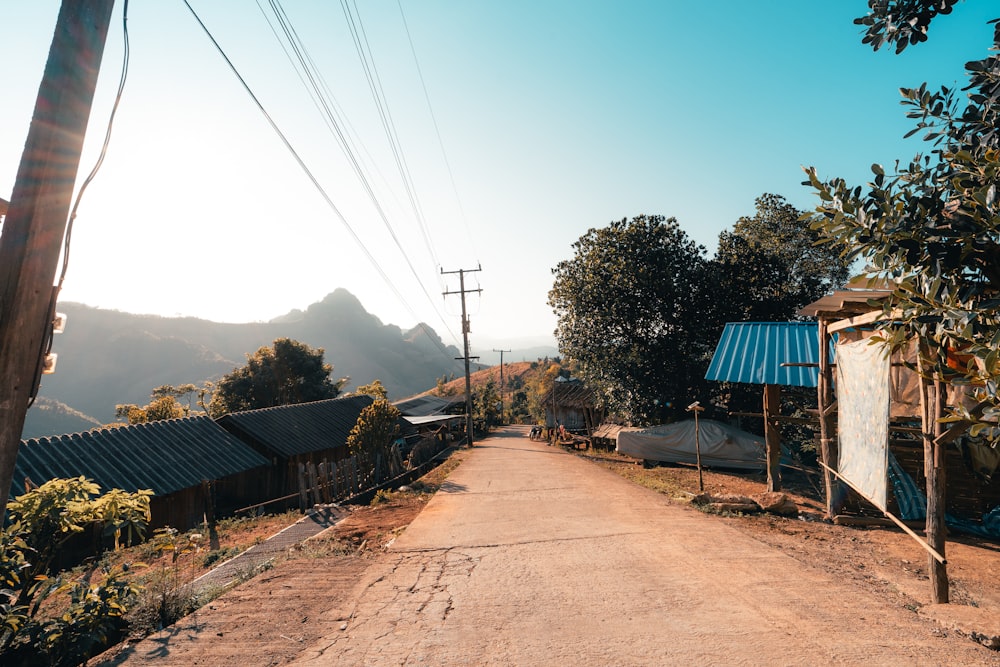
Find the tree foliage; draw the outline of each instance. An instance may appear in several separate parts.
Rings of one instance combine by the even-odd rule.
[[[303,343],[286,338],[275,339],[272,347],[261,347],[252,355],[247,355],[247,365],[235,369],[216,384],[209,406],[209,412],[214,417],[237,411],[243,411],[276,406],[309,402],[337,397],[347,378],[334,381],[331,377],[333,366],[324,362],[322,348],[314,349]]]
[[[682,413],[684,400],[699,392],[710,352],[715,341],[706,336],[703,309],[713,295],[707,292],[707,262],[704,248],[690,240],[674,218],[643,215],[614,222],[602,229],[591,229],[573,244],[574,258],[560,262],[553,270],[555,278],[548,300],[558,317],[556,336],[561,352],[579,363],[582,376],[602,397],[611,411],[635,423],[666,422]]]
[[[499,410],[500,398],[499,389],[496,382],[491,378],[485,383],[479,386],[474,389],[472,398],[473,402],[473,419],[484,423],[487,429],[498,422],[500,414]]]
[[[715,258],[718,285],[714,302],[721,311],[721,321],[787,321],[795,318],[798,310],[847,280],[849,264],[837,248],[818,244],[821,235],[800,219],[804,212],[789,204],[780,195],[764,194],[755,201],[755,215],[741,217],[730,231],[721,232]]]
[[[361,395],[369,395],[376,399],[387,400],[388,396],[387,391],[379,379],[375,379],[373,382],[367,385],[362,385],[358,387],[355,393]]]
[[[384,399],[377,399],[362,410],[347,439],[347,445],[351,455],[356,456],[360,462],[373,467],[377,456],[381,456],[383,461],[388,461],[390,447],[400,434],[399,423],[400,411]]]
[[[10,522],[0,533],[0,662],[6,665],[53,664],[75,665],[83,661],[115,631],[122,626],[125,612],[138,591],[120,577],[121,572],[109,571],[94,584],[90,576],[71,580],[53,572],[53,562],[71,538],[93,526],[100,527],[116,547],[142,536],[149,519],[149,502],[152,492],[143,490],[136,493],[113,490],[100,496],[97,484],[81,478],[52,480],[11,501],[8,506]],[[42,612],[42,604],[62,593],[70,601],[61,613]]]
[[[933,92],[925,85],[901,90],[908,117],[918,121],[911,134],[922,131],[931,150],[889,170],[875,163],[871,168],[873,179],[864,187],[851,187],[842,179],[820,180],[814,168],[807,169],[809,182],[823,201],[812,218],[814,226],[851,256],[861,256],[871,265],[871,276],[890,280],[896,289],[885,305],[888,320],[881,326],[884,338],[897,347],[912,338],[920,340],[922,364],[927,376],[977,386],[978,397],[992,407],[985,412],[989,424],[997,419],[1000,340],[1000,202],[996,199],[1000,178],[1000,136],[997,132],[1000,106],[1000,24],[994,32],[993,55],[965,64],[968,74],[967,99],[960,101],[959,91],[945,87]],[[874,12],[863,20],[871,27],[865,41],[875,48],[895,41],[898,51],[918,41],[935,15],[949,12],[952,2],[897,2],[870,3]],[[908,15],[915,21],[910,28],[900,27]],[[891,7],[903,12],[889,21]],[[955,407],[960,416],[969,417],[968,411]]]
[[[876,51],[884,45],[895,45],[897,55],[909,46],[926,41],[928,28],[932,20],[939,15],[949,15],[959,0],[868,0],[869,12],[866,16],[855,19],[854,23],[867,27],[862,43],[871,45]]]

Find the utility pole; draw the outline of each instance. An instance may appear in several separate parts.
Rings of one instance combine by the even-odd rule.
[[[468,336],[470,329],[466,306],[465,294],[471,292],[482,292],[481,288],[473,290],[466,290],[464,284],[464,274],[482,271],[480,266],[475,269],[462,269],[446,272],[441,270],[442,275],[458,273],[460,281],[460,291],[443,291],[444,296],[460,293],[462,306],[462,328],[464,344],[464,356],[456,359],[464,359],[465,374],[466,422],[467,444],[473,447],[473,421],[470,371],[470,359],[478,359],[479,357],[470,357],[469,343]]]
[[[60,9],[25,146],[0,238],[0,521],[4,517],[30,394],[36,379],[43,342],[53,324],[50,320],[54,281],[68,217],[83,144],[115,0],[64,0]]]
[[[503,363],[503,356],[504,352],[511,352],[511,350],[504,350],[502,349],[498,350],[494,348],[492,351],[500,353],[500,397],[501,409],[500,413],[502,425],[504,422],[504,386]]]

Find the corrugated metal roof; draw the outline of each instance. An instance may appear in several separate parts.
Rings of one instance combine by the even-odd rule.
[[[269,460],[224,430],[206,415],[22,441],[16,462],[11,496],[24,494],[24,481],[26,476],[38,485],[51,479],[84,476],[94,481],[104,490],[118,488],[133,492],[139,489],[151,489],[159,496],[200,484],[204,480],[214,480],[268,464]]]
[[[285,457],[289,457],[343,446],[361,411],[375,400],[369,395],[353,395],[346,397],[228,414],[218,420],[219,425],[239,437],[250,438],[272,452]]]
[[[417,426],[432,424],[446,423],[455,420],[461,420],[465,419],[465,415],[429,415],[427,416],[403,416],[402,420],[412,425]]]
[[[782,363],[809,363],[818,364],[818,350],[819,342],[818,325],[813,322],[787,322],[783,323],[728,323],[723,331],[706,375],[706,379],[725,382],[811,387],[818,386],[818,367],[782,367]]]
[[[431,395],[423,395],[394,402],[393,405],[399,409],[404,416],[427,416],[447,414],[453,409],[459,406],[464,406],[465,401],[464,396],[454,396],[442,397]]]
[[[591,408],[596,405],[597,398],[594,392],[578,379],[567,380],[563,378],[556,381],[540,401],[541,404],[548,407],[552,404],[553,389],[555,393],[555,405],[566,407]]]

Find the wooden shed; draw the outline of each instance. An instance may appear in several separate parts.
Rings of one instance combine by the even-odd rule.
[[[930,553],[929,565],[933,602],[948,602],[948,587],[945,556],[946,520],[953,529],[1000,537],[1000,483],[984,472],[981,465],[970,465],[969,454],[974,445],[968,437],[969,422],[943,423],[945,407],[968,399],[965,388],[927,380],[910,370],[917,359],[914,351],[873,354],[882,348],[867,341],[876,324],[887,317],[879,303],[892,295],[892,284],[859,278],[804,308],[799,314],[818,318],[821,348],[837,337],[836,369],[821,360],[819,370],[818,401],[828,514],[834,516],[839,510],[832,474],[912,534],[896,514],[905,519],[925,518],[926,542],[919,540]],[[858,476],[855,455],[867,456],[882,446],[872,459],[886,468],[880,472],[870,464],[872,484]],[[869,385],[861,392],[854,388],[859,378]],[[878,426],[858,423],[868,419]],[[883,490],[873,484],[885,484]]]

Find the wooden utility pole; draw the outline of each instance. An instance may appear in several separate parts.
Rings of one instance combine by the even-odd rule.
[[[444,296],[460,293],[462,306],[462,326],[464,346],[464,356],[456,359],[464,359],[465,374],[466,422],[467,444],[473,447],[473,423],[470,370],[470,359],[476,359],[480,357],[470,357],[469,343],[468,336],[470,329],[466,306],[465,294],[472,292],[482,292],[481,288],[473,290],[466,290],[464,286],[464,274],[481,271],[481,266],[473,270],[462,269],[447,272],[442,269],[441,274],[458,274],[460,281],[460,291],[443,291]]]
[[[498,350],[494,348],[493,351],[500,353],[500,402],[501,406],[500,413],[500,421],[502,425],[504,422],[504,386],[503,363],[503,354],[506,352],[511,352],[511,350],[504,350],[502,349]]]
[[[50,318],[53,287],[83,145],[112,12],[115,0],[64,0],[61,6],[22,158],[0,239],[0,519],[4,517],[22,431],[44,341],[52,324]]]

